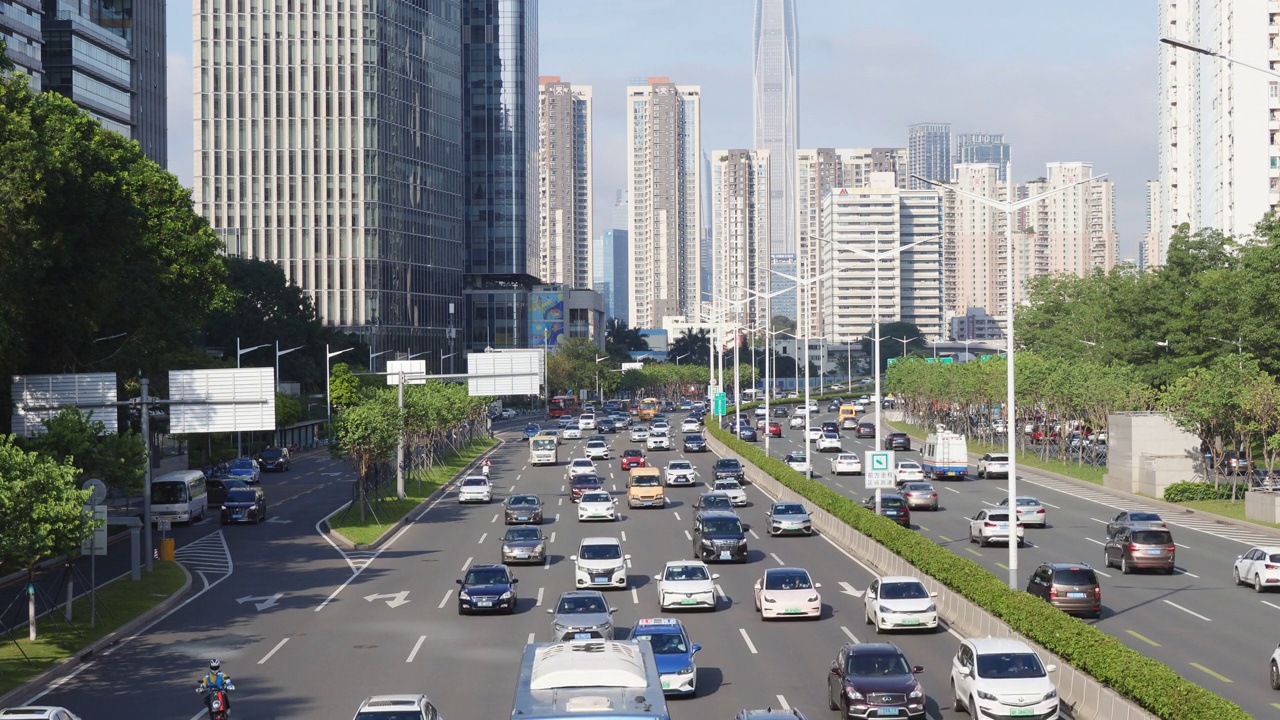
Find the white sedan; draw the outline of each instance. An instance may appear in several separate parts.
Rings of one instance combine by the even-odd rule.
[[[597,440],[587,442],[584,452],[587,458],[593,460],[606,460],[610,459],[610,451],[608,445],[605,441]]]
[[[1266,589],[1280,587],[1280,546],[1255,546],[1234,561],[1233,578],[1236,584],[1251,584],[1258,593]]]
[[[579,475],[598,475],[596,466],[592,460],[588,458],[578,458],[571,461],[567,469],[567,477],[570,480]]]
[[[725,493],[729,498],[731,505],[735,507],[747,506],[748,502],[747,495],[739,482],[734,479],[719,479],[714,482],[712,491]]]
[[[697,433],[701,431],[702,425],[700,421],[692,418],[688,418],[681,422],[681,433]]]
[[[669,436],[664,430],[652,429],[649,434],[646,443],[647,450],[660,450],[658,449],[668,450],[672,449],[672,444]]]
[[[809,470],[809,464],[807,455],[800,453],[793,453],[787,455],[784,459],[784,463],[797,472],[807,473]]]
[[[821,597],[817,590],[822,586],[813,582],[807,570],[801,568],[783,567],[766,569],[763,577],[756,581],[754,588],[755,607],[761,614],[761,620],[783,617],[805,617],[820,618],[822,611]]]
[[[695,482],[697,475],[697,471],[691,462],[687,460],[671,460],[666,467],[665,472],[665,484],[669,486],[680,485],[692,486]]]
[[[893,629],[925,629],[936,630],[938,626],[937,606],[934,600],[938,593],[931,593],[918,578],[907,576],[879,577],[869,586],[864,595],[865,615],[867,624],[874,625],[877,633]]]
[[[840,438],[837,433],[828,431],[821,434],[816,442],[816,450],[819,452],[839,452],[842,450]]]
[[[854,453],[841,453],[831,460],[831,471],[833,475],[850,474],[862,474],[862,462],[858,455]]]
[[[788,426],[793,429],[806,427],[806,418],[800,415],[796,415],[791,417],[788,423]]]
[[[613,521],[617,519],[616,499],[607,492],[601,491],[589,491],[583,493],[578,504],[578,521],[604,520]]]
[[[564,426],[562,434],[565,439],[581,439],[581,428],[575,423]]]
[[[705,607],[714,610],[716,606],[716,593],[714,581],[720,576],[710,572],[706,564],[700,561],[675,561],[666,563],[663,572],[656,576],[661,609]]]
[[[467,476],[461,482],[458,488],[458,503],[465,503],[472,502],[489,503],[492,499],[492,486],[487,478],[483,476]]]
[[[1002,510],[991,510],[985,509],[979,511],[973,518],[969,519],[969,542],[976,542],[981,546],[985,546],[992,542],[1000,542],[1008,544],[1011,538],[1009,513]],[[1016,541],[1019,545],[1023,545],[1024,535],[1024,526],[1020,522],[1015,524],[1016,530]]]
[[[809,427],[806,432],[806,436],[809,443],[816,443],[822,436],[824,431],[819,427]]]
[[[907,460],[898,462],[896,470],[896,479],[897,483],[913,481],[923,481],[925,477],[922,466],[916,461]]]
[[[1037,498],[1030,496],[1018,496],[1016,501],[1017,505],[1017,518],[1020,523],[1026,525],[1035,525],[1042,528],[1047,527],[1047,513],[1045,507]],[[998,506],[1004,510],[1008,510],[1008,498],[1004,497],[1000,502]]]

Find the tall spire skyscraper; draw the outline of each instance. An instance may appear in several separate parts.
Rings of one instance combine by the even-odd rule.
[[[795,253],[794,214],[792,210],[796,188],[796,173],[795,162],[798,132],[797,107],[798,45],[795,0],[756,0],[753,35],[753,148],[770,151],[770,244],[772,253]]]

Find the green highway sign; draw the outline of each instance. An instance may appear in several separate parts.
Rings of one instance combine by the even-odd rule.
[[[727,395],[723,392],[719,392],[714,397],[714,407],[713,411],[715,415],[724,416],[727,412]]]

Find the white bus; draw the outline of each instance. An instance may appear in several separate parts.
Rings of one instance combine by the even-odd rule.
[[[204,474],[198,470],[189,470],[168,473],[152,480],[151,487],[152,519],[167,518],[174,522],[187,523],[204,517],[208,508],[208,499]]]
[[[530,439],[530,446],[529,465],[558,465],[558,445],[557,438],[548,436],[536,436]]]

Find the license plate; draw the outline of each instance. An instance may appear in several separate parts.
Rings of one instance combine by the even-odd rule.
[[[731,551],[722,551],[718,557],[722,560],[727,560],[731,559]]]
[[[492,607],[492,601],[480,600],[475,602],[477,607]]]
[[[791,530],[799,530],[802,526],[798,524],[787,524],[784,529]]]
[[[1009,710],[1008,714],[1012,717],[1030,716],[1034,714],[1033,708],[1013,708]]]
[[[667,690],[665,689],[670,689],[670,684],[668,681],[664,681],[661,683],[662,689]]]
[[[920,620],[916,618],[906,618],[901,621],[902,625],[909,626],[920,625]]]
[[[525,552],[518,552],[514,554],[516,558],[526,559],[529,557],[529,553]]]
[[[882,717],[895,716],[899,715],[900,708],[893,707],[891,708],[878,708],[878,715]]]
[[[799,609],[791,608],[784,611],[784,614],[800,614],[802,611]]]
[[[687,599],[680,602],[681,605],[696,605],[697,601],[693,599]]]
[[[243,517],[241,512],[236,512],[232,514],[232,518],[235,519],[240,519]]]
[[[1146,555],[1160,555],[1163,551],[1159,549],[1147,549],[1144,551]]]
[[[998,530],[1007,531],[1008,529],[1008,525],[1006,524],[999,524],[997,527]]]
[[[594,576],[594,582],[598,584],[602,583],[606,583],[610,582],[609,576]]]
[[[1067,595],[1068,598],[1085,598],[1087,593],[1082,592],[1068,592]]]
[[[592,638],[590,633],[574,633],[573,639],[578,640],[583,640]]]
[[[520,522],[526,522],[529,520],[529,516],[525,515],[518,515],[520,516],[516,516],[516,520]]]

